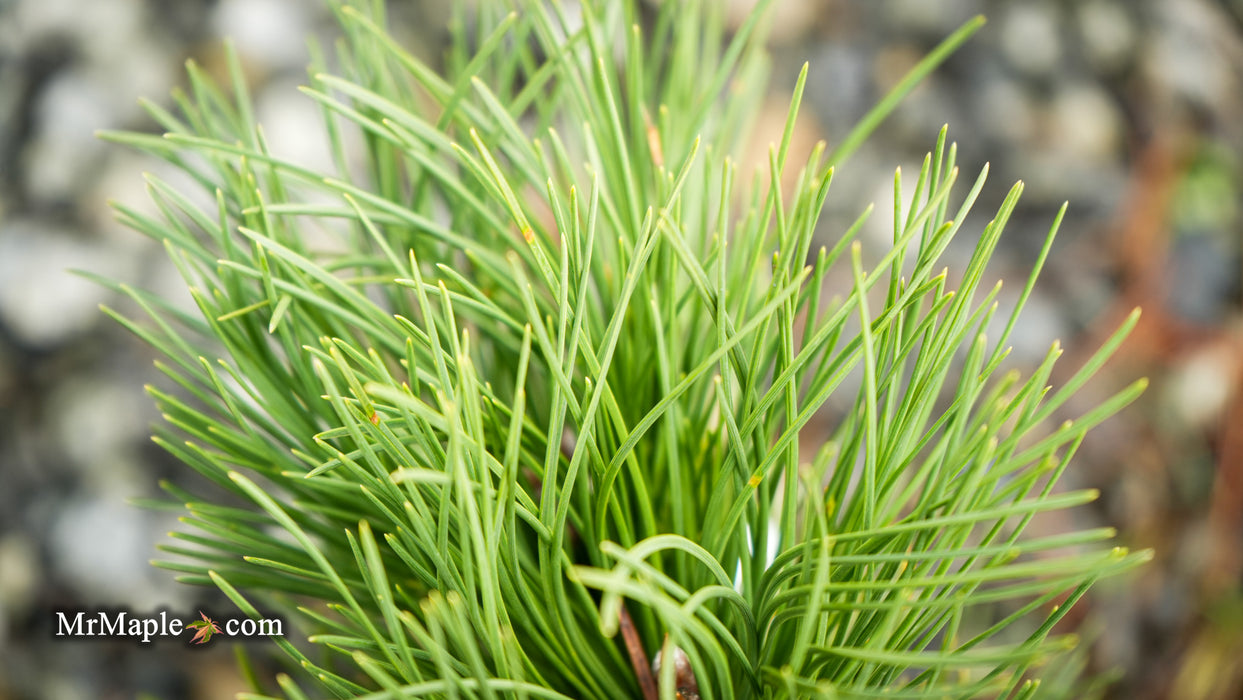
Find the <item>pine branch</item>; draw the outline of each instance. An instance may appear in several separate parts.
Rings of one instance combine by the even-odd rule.
[[[761,10],[730,34],[716,2],[664,3],[641,23],[638,2],[585,2],[577,22],[558,4],[518,0],[481,5],[474,37],[459,20],[443,73],[413,57],[388,32],[379,3],[332,2],[344,39],[330,68],[316,48],[307,106],[321,109],[338,170],[320,174],[272,155],[254,118],[237,56],[229,49],[230,86],[216,86],[194,65],[176,114],[148,105],[166,135],[103,134],[185,169],[216,207],[150,177],[158,218],[117,207],[124,223],[165,244],[191,291],[200,315],[183,313],[149,293],[118,284],[145,319],[110,313],[165,356],[159,368],[177,387],[149,391],[167,420],[155,439],[180,460],[252,507],[222,506],[168,484],[169,495],[188,512],[165,566],[189,583],[216,586],[251,616],[255,598],[297,614],[326,656],[314,662],[300,644],[277,642],[328,695],[635,698],[657,687],[660,697],[1031,697],[1042,669],[1076,644],[1053,629],[1094,581],[1137,565],[1149,555],[1099,547],[1114,534],[1105,528],[1036,537],[1024,534],[1033,517],[1089,503],[1097,494],[1055,489],[1086,432],[1143,391],[1139,381],[1073,421],[1050,425],[1135,325],[1136,314],[1057,392],[1047,386],[1060,346],[1027,378],[1006,368],[1007,342],[1056,236],[1060,213],[1012,315],[997,319],[996,288],[981,288],[984,272],[1023,188],[1017,184],[981,235],[966,269],[952,275],[937,266],[970,214],[988,169],[960,200],[955,148],[943,130],[922,166],[909,208],[895,176],[892,248],[869,264],[854,236],[873,210],[825,240],[818,219],[839,167],[907,92],[983,24],[973,19],[930,54],[836,148],[794,153],[792,135],[809,69],[798,76],[782,139],[751,187],[740,187],[737,158],[765,81]],[[831,400],[841,418],[812,455],[803,449]],[[845,280],[850,292],[829,300],[829,281]],[[303,697],[293,680],[280,678],[288,697]],[[783,190],[784,173],[798,167],[797,185]]]

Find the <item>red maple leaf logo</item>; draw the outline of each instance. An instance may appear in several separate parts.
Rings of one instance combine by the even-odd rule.
[[[213,634],[220,634],[221,630],[217,623],[213,621],[204,613],[200,611],[202,619],[188,624],[187,627],[196,629],[197,630],[191,642],[198,644],[202,644],[208,642],[211,638]]]

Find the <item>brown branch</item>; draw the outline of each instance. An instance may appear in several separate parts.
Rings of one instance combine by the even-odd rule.
[[[626,648],[635,669],[636,676],[643,693],[644,700],[658,700],[658,693],[656,683],[651,671],[648,659],[628,611],[623,603],[619,613],[620,628]]]

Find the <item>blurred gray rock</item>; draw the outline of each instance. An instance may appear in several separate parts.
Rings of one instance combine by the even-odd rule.
[[[1168,0],[1159,4],[1159,24],[1148,31],[1143,58],[1143,68],[1148,80],[1168,100],[1182,101],[1202,110],[1231,113],[1239,98],[1240,79],[1235,69],[1243,62],[1243,50],[1237,36],[1230,31],[1229,19],[1222,14],[1220,9],[1202,0]]]
[[[1069,81],[1059,86],[1049,110],[1049,122],[1046,128],[1053,147],[1067,162],[1068,166],[1081,168],[1105,166],[1115,161],[1122,145],[1123,133],[1122,119],[1114,102],[1098,85],[1084,81]]]
[[[0,538],[0,617],[4,616],[4,610],[22,609],[34,595],[37,585],[43,577],[37,555],[36,544],[24,535],[16,534],[7,534]],[[0,651],[4,646],[6,625],[0,624]]]
[[[145,442],[149,424],[159,417],[147,396],[129,375],[80,376],[58,387],[48,399],[50,415],[54,417],[53,432],[64,453],[84,475],[87,482],[106,488],[111,484],[141,484],[145,478],[138,455],[133,454],[133,448]],[[115,460],[106,470],[99,468],[99,461],[108,458]]]
[[[26,49],[53,36],[65,37],[82,49],[93,59],[100,59],[127,50],[127,40],[141,33],[146,4],[129,0],[93,0],[87,3],[76,0],[17,0],[13,10],[13,23],[20,30],[15,33],[20,49]]]
[[[124,493],[118,493],[115,488],[93,494],[78,496],[67,502],[59,514],[50,532],[49,543],[53,565],[62,577],[79,591],[89,592],[96,605],[122,605],[141,610],[150,609],[153,601],[159,599],[151,585],[149,561],[153,554],[154,534],[146,513],[126,503]]]
[[[1139,33],[1133,13],[1133,7],[1129,10],[1115,0],[1091,0],[1076,7],[1076,16],[1088,60],[1094,69],[1103,74],[1111,74],[1123,68],[1134,57]]]
[[[311,99],[297,90],[307,82],[300,76],[296,79],[283,79],[270,84],[256,97],[256,118],[263,130],[264,137],[271,152],[275,156],[321,173],[331,173],[335,171],[331,149],[321,110]]]
[[[1032,94],[1018,82],[996,74],[978,85],[976,100],[979,114],[986,116],[982,125],[985,134],[996,140],[1013,144],[1026,144],[1031,142],[1036,132],[1038,107]]]
[[[133,274],[132,262],[111,250],[77,238],[68,231],[32,220],[17,220],[0,224],[0,322],[22,341],[32,347],[47,348],[63,343],[101,320],[98,305],[110,294],[106,289],[68,273],[69,268],[87,269],[116,278],[124,278]]]
[[[50,202],[72,200],[76,192],[84,186],[96,166],[106,145],[95,138],[96,129],[118,126],[117,113],[109,85],[98,81],[85,70],[69,70],[55,78],[43,91],[35,110],[35,136],[23,152],[23,164],[30,193],[35,199]]]
[[[1060,12],[1057,6],[1049,3],[1016,3],[1009,6],[1002,12],[999,21],[998,40],[1002,53],[1010,64],[1023,75],[1041,77],[1048,76],[1056,70],[1060,62],[1063,49],[1063,38]]]
[[[214,10],[211,19],[213,28],[219,36],[230,37],[243,57],[269,68],[306,65],[307,61],[306,41],[312,27],[312,13],[321,10],[319,6],[299,0],[221,0]]]
[[[941,0],[937,2],[928,2],[924,0],[887,0],[884,4],[885,8],[884,17],[893,27],[933,36],[948,35],[973,16],[984,11],[980,0]]]

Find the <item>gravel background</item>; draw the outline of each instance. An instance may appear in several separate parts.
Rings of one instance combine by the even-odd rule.
[[[991,160],[992,180],[976,210],[981,223],[1017,178],[1028,186],[992,272],[1019,281],[1061,202],[1073,203],[1051,260],[1015,341],[1018,359],[1038,357],[1055,336],[1069,349],[1062,368],[1071,371],[1134,305],[1145,306],[1145,319],[1117,362],[1093,384],[1102,395],[1145,373],[1154,383],[1141,402],[1091,435],[1069,480],[1103,489],[1101,503],[1075,517],[1116,526],[1125,545],[1157,548],[1156,562],[1126,582],[1108,582],[1082,609],[1086,629],[1104,630],[1093,650],[1093,667],[1122,669],[1114,698],[1243,698],[1243,456],[1243,229],[1243,3],[1238,0],[1034,0],[1026,3],[977,0],[778,0],[773,89],[789,90],[803,60],[812,66],[800,138],[837,140],[904,70],[968,17],[984,12],[991,22],[920,89],[836,178],[827,219],[853,217],[866,201],[886,202],[895,164],[911,177],[942,124],[950,123],[965,175]],[[141,95],[164,103],[188,56],[210,66],[220,59],[219,36],[233,36],[254,77],[259,117],[267,132],[291,146],[314,141],[319,116],[295,90],[305,71],[304,36],[331,32],[319,3],[295,0],[0,0],[0,699],[109,697],[224,698],[241,688],[227,647],[191,651],[176,644],[54,643],[49,609],[124,605],[140,610],[229,606],[146,565],[172,523],[167,516],[127,506],[126,498],[154,494],[156,480],[183,472],[146,439],[155,414],[140,387],[155,378],[150,351],[97,312],[110,294],[63,271],[79,267],[184,297],[161,251],[113,222],[106,201],[144,202],[140,172],[160,166],[93,138],[97,128],[151,128],[136,102]],[[445,2],[425,2],[405,7],[430,56],[444,38]],[[780,96],[764,109],[779,124],[786,106]]]

